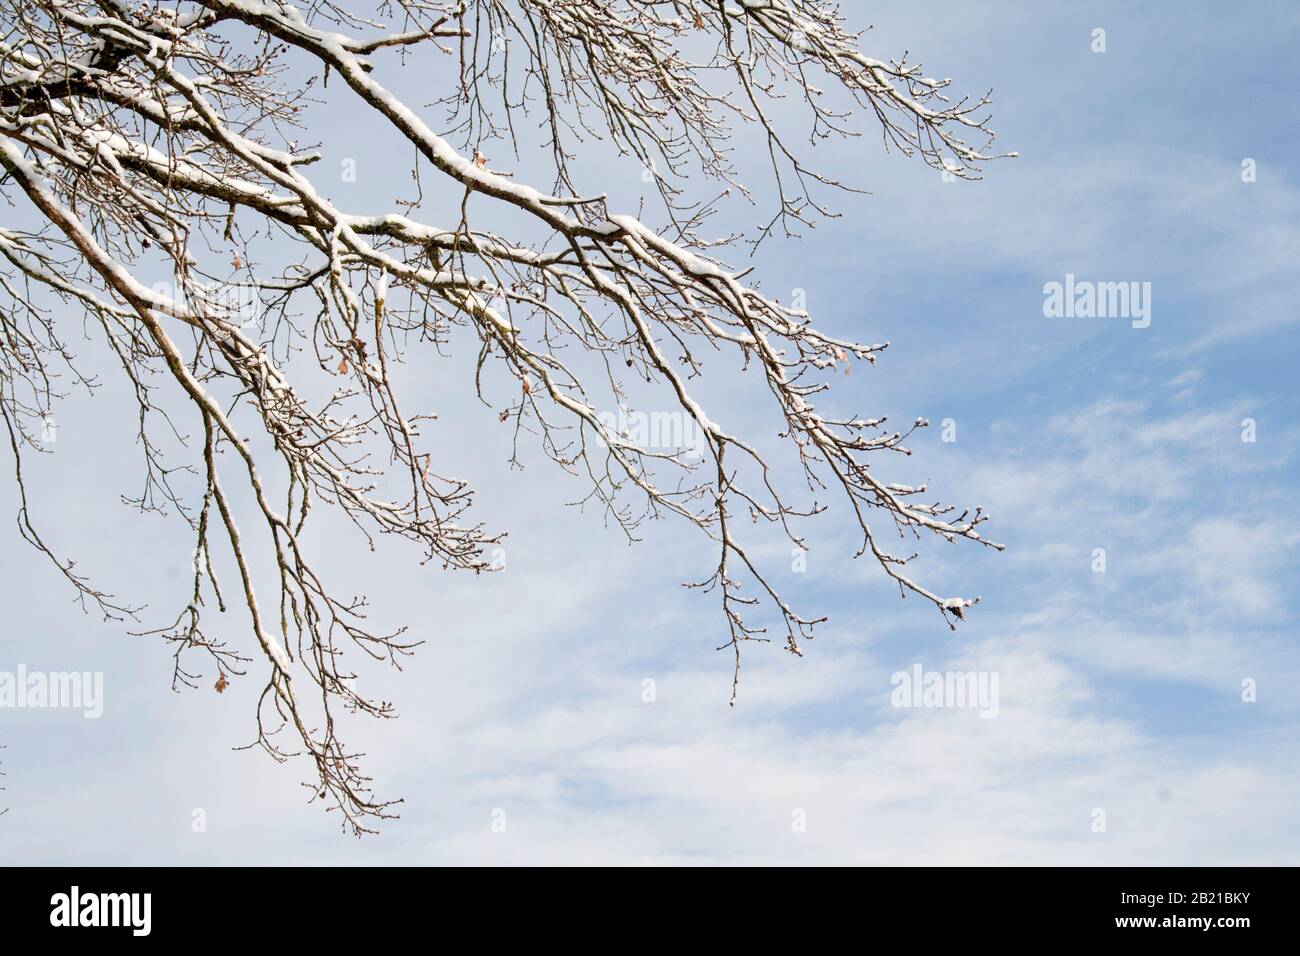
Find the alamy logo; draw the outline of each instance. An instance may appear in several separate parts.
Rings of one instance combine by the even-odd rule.
[[[51,897],[50,924],[55,927],[131,927],[134,936],[149,936],[151,929],[151,893],[81,893],[78,886],[74,885],[69,893],[58,893]]]
[[[1043,315],[1050,318],[1130,318],[1132,328],[1146,328],[1151,324],[1152,284],[1148,281],[1095,282],[1088,280],[1076,280],[1073,273],[1066,273],[1065,282],[1049,281],[1043,285]]]
[[[980,718],[993,718],[999,714],[999,672],[924,671],[921,664],[915,664],[911,671],[897,671],[891,677],[892,692],[890,698],[892,706],[899,708],[978,708]]]
[[[650,412],[632,411],[620,406],[617,414],[606,411],[598,413],[597,418],[605,429],[627,442],[647,451],[657,451],[678,454],[687,459],[701,459],[707,449],[707,440],[703,429],[693,417],[684,411],[660,411]]]
[[[19,664],[17,672],[0,671],[0,708],[65,709],[82,709],[85,719],[97,719],[103,715],[103,672],[52,672],[28,671],[25,665]]]

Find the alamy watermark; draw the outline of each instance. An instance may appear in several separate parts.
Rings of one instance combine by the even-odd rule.
[[[16,672],[0,671],[0,708],[29,709],[81,709],[86,719],[98,719],[103,714],[103,672],[52,672],[28,671],[25,665],[20,664]]]
[[[1120,281],[1095,282],[1090,280],[1076,280],[1074,273],[1067,273],[1064,282],[1050,281],[1043,285],[1043,315],[1049,318],[1130,318],[1132,328],[1146,328],[1151,324],[1152,282]]]
[[[207,284],[193,283],[179,287],[170,282],[162,281],[151,286],[154,292],[191,311],[235,325],[247,333],[260,330],[263,316],[263,310],[258,287],[244,283],[232,282]]]
[[[978,709],[980,718],[993,718],[999,714],[999,671],[925,671],[918,662],[908,671],[897,671],[891,677],[891,705],[897,708],[963,708]]]
[[[703,429],[693,416],[683,410],[646,412],[629,410],[620,406],[617,413],[606,411],[600,412],[597,417],[603,427],[625,441],[647,451],[678,453],[685,459],[702,459],[706,449],[706,437]]]

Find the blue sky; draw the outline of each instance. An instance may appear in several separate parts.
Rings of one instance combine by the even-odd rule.
[[[325,571],[347,575],[387,622],[406,622],[427,643],[401,674],[366,674],[373,693],[398,702],[400,720],[354,727],[382,794],[404,796],[401,819],[357,842],[306,800],[300,769],[246,750],[259,680],[173,695],[168,649],[80,612],[50,569],[14,535],[4,540],[0,599],[8,612],[0,669],[103,671],[105,715],[0,709],[3,779],[0,860],[18,863],[1026,863],[1203,864],[1300,862],[1297,710],[1300,538],[1297,509],[1300,171],[1295,109],[1300,14],[1290,5],[970,4],[844,11],[874,26],[862,46],[881,59],[907,51],[966,93],[992,88],[998,145],[1021,156],[989,165],[982,183],[948,183],[920,164],[882,153],[872,127],[862,139],[811,154],[820,167],[871,190],[836,201],[843,216],[756,256],[764,290],[803,289],[818,325],[846,337],[892,343],[879,364],[836,382],[837,408],[933,422],[888,476],[991,511],[988,533],[1009,549],[926,548],[918,566],[924,580],[983,600],[956,632],[851,555],[857,543],[835,510],[811,530],[807,571],[780,575],[793,601],[832,616],[800,659],[763,646],[748,650],[737,707],[728,707],[731,673],[715,601],[679,586],[702,573],[711,555],[690,527],[656,522],[633,548],[594,515],[566,506],[582,489],[535,454],[521,472],[507,469],[511,438],[469,395],[472,353],[465,344],[406,366],[407,388],[441,412],[438,436],[459,474],[478,487],[478,517],[510,532],[504,574],[467,580],[426,568],[400,547],[369,553],[345,524],[324,520],[315,534]],[[140,479],[124,392],[110,379],[94,402],[74,397],[60,413],[57,447],[38,464],[34,515],[47,537],[107,587],[167,618],[190,559],[185,530],[120,505]],[[1043,285],[1069,274],[1092,280],[1151,282],[1152,323],[1044,317]],[[998,673],[1000,713],[891,707],[891,674],[914,667]],[[392,157],[357,133],[345,105],[319,112],[326,155],[358,158],[357,207],[390,203]],[[735,430],[764,428],[754,397],[726,378],[709,392],[714,418]],[[593,154],[583,170],[631,209],[643,187],[636,168]],[[762,213],[735,203],[717,230],[753,225]],[[243,623],[232,615],[219,633],[244,642]],[[1106,53],[1089,49],[1096,27],[1106,29]],[[942,420],[953,419],[957,441],[940,441]],[[1241,181],[1245,158],[1256,161],[1257,181]],[[1255,442],[1241,440],[1244,418],[1255,420]],[[1257,700],[1242,701],[1244,679],[1256,681]]]

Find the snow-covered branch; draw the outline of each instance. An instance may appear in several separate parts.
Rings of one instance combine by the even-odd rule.
[[[987,542],[978,529],[988,516],[922,500],[925,489],[884,481],[873,468],[880,453],[910,454],[903,443],[923,420],[897,431],[882,420],[826,415],[814,405],[836,367],[875,360],[888,343],[862,344],[821,333],[805,313],[764,295],[702,233],[715,206],[683,191],[686,176],[717,179],[736,194],[751,195],[730,162],[732,135],[748,128],[765,140],[770,161],[774,213],[751,241],[831,213],[814,193],[842,185],[809,168],[774,118],[774,101],[793,92],[805,102],[813,142],[858,134],[816,83],[828,82],[877,125],[886,145],[969,179],[991,155],[984,98],[954,100],[915,64],[866,56],[832,7],[803,0],[580,2],[576,0],[393,0],[375,5],[229,0],[130,5],[120,0],[0,0],[10,30],[0,40],[0,194],[35,225],[0,228],[0,402],[14,453],[24,533],[103,614],[134,617],[47,548],[29,522],[21,461],[68,372],[89,386],[63,342],[69,307],[91,320],[134,389],[147,474],[140,508],[179,513],[195,531],[194,576],[175,624],[156,632],[176,645],[176,684],[196,684],[186,651],[207,652],[221,690],[259,654],[270,671],[258,715],[258,743],[278,759],[305,753],[316,768],[311,787],[359,832],[390,813],[336,733],[333,705],[391,717],[391,705],[364,697],[343,658],[349,647],[395,663],[414,643],[366,625],[364,600],[342,597],[314,571],[302,534],[315,502],[341,509],[370,540],[382,533],[411,540],[443,568],[489,573],[485,550],[500,538],[466,519],[473,495],[464,480],[441,474],[393,383],[393,369],[423,342],[444,343],[459,329],[477,338],[479,380],[500,372],[518,381],[517,397],[498,414],[575,476],[630,537],[645,518],[670,513],[698,527],[717,554],[710,577],[692,586],[718,593],[738,677],[741,646],[775,626],[795,654],[823,618],[795,611],[778,592],[737,517],[772,526],[802,548],[801,521],[826,509],[821,490],[832,488],[861,532],[861,547],[902,590],[931,602],[951,625],[974,601],[929,590],[908,573],[909,554],[891,551],[877,524],[899,537]],[[313,171],[319,158],[287,137],[313,120],[307,92],[367,113],[438,178],[441,192],[462,195],[458,222],[431,222],[418,201],[396,209],[347,209],[327,197]],[[814,501],[793,502],[755,440],[717,423],[693,394],[702,351],[727,353],[763,383]],[[575,142],[598,136],[651,171],[669,223],[660,229],[614,209],[571,168]],[[659,388],[703,434],[702,456],[660,449],[609,425],[609,412],[631,384]],[[223,539],[254,641],[240,649],[209,639],[202,627],[209,600],[227,609],[211,547]],[[486,154],[514,146],[517,119],[540,117],[550,156],[525,178],[496,168]],[[202,452],[178,468],[166,462],[153,432],[160,422],[171,435],[200,435]],[[393,92],[412,63],[435,85],[438,110],[416,107]],[[273,557],[275,602],[262,603],[252,553]],[[500,216],[505,209],[518,232],[506,236],[481,225]],[[261,333],[249,328],[238,292],[248,291]],[[255,455],[253,434],[269,439],[275,458]],[[178,473],[198,479],[197,496],[181,490]],[[163,395],[183,397],[183,422]],[[172,275],[166,292],[143,277]]]

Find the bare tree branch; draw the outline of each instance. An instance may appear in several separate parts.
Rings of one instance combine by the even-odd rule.
[[[502,538],[466,520],[473,494],[463,480],[436,472],[419,425],[399,404],[392,373],[411,347],[466,329],[479,340],[478,375],[502,373],[518,381],[518,398],[499,414],[561,467],[589,482],[588,494],[631,538],[644,519],[671,513],[697,526],[717,548],[712,575],[689,586],[718,594],[738,680],[742,642],[765,639],[771,618],[794,654],[824,618],[797,612],[783,599],[743,536],[738,516],[776,528],[801,548],[800,521],[826,509],[827,488],[854,514],[861,547],[900,588],[934,605],[950,626],[974,600],[943,596],[917,582],[874,525],[884,521],[899,538],[986,541],[978,529],[988,516],[925,500],[926,490],[884,481],[871,467],[876,453],[910,454],[903,443],[923,421],[892,430],[883,419],[823,415],[814,404],[835,368],[875,358],[889,343],[861,344],[820,333],[804,312],[767,297],[716,253],[730,239],[703,236],[717,203],[684,196],[686,176],[718,179],[719,193],[752,197],[730,162],[733,127],[755,129],[766,143],[777,208],[750,243],[832,214],[815,192],[846,187],[808,168],[775,122],[774,102],[793,91],[808,110],[811,142],[858,135],[816,83],[828,81],[878,124],[885,146],[967,179],[990,157],[984,98],[949,100],[947,80],[928,79],[914,63],[866,57],[833,8],[806,0],[604,0],[389,0],[363,12],[329,1],[299,9],[276,0],[207,0],[131,6],[121,0],[0,0],[8,29],[0,40],[0,192],[26,227],[0,228],[1,403],[21,493],[20,530],[107,617],[133,616],[47,548],[29,521],[21,457],[41,448],[33,430],[58,402],[63,376],[93,392],[62,340],[63,315],[75,308],[104,339],[135,392],[147,481],[135,506],[180,515],[195,532],[193,579],[173,625],[153,632],[176,646],[175,686],[201,679],[181,661],[186,650],[202,651],[216,666],[218,691],[248,670],[252,653],[212,641],[201,629],[209,597],[227,609],[211,544],[232,560],[251,633],[270,670],[258,710],[258,744],[278,760],[305,754],[315,767],[310,787],[359,834],[391,813],[336,732],[335,707],[392,717],[392,705],[363,696],[343,658],[349,648],[396,665],[416,644],[366,624],[364,599],[343,597],[319,577],[301,541],[313,502],[338,508],[367,536],[398,535],[446,569],[490,572],[485,550]],[[309,96],[326,92],[375,117],[428,168],[463,199],[454,225],[423,221],[418,200],[399,210],[347,210],[326,199],[310,172],[317,159],[287,136],[310,121]],[[813,500],[791,502],[756,444],[713,420],[691,392],[701,349],[732,354],[765,385]],[[575,144],[597,137],[643,164],[654,182],[669,224],[657,230],[579,188],[571,164]],[[653,446],[608,423],[631,382],[658,388],[703,435],[703,456]],[[532,186],[494,166],[483,150],[520,149],[515,123],[539,115],[548,141],[551,187]],[[385,84],[406,62],[441,80],[442,133]],[[274,605],[258,599],[250,548],[266,548],[275,561]],[[169,466],[158,432],[186,448],[201,434],[201,456]],[[504,207],[520,232],[510,237],[474,225]],[[186,419],[173,421],[161,396],[183,396]],[[248,309],[275,325],[260,337],[245,324]],[[276,458],[259,460],[249,437],[268,437]],[[290,352],[310,352],[317,370],[292,368]],[[163,290],[142,277],[170,274]]]

